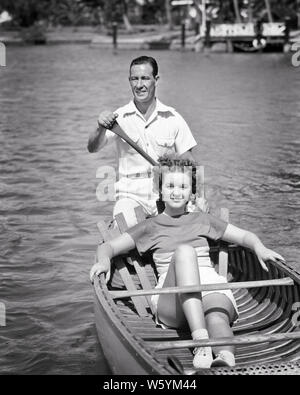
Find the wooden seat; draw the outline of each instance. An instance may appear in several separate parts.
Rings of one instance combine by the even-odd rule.
[[[123,286],[128,290],[133,291],[140,289],[140,288],[150,290],[156,285],[156,277],[154,268],[149,261],[144,259],[142,260],[137,251],[133,251],[128,257],[120,257],[114,258],[113,263],[117,270],[121,278],[123,284],[120,284],[119,278],[113,278],[112,287],[115,288],[119,288]],[[106,225],[102,220],[98,224],[98,229],[101,234],[103,242],[108,241],[126,231],[128,227],[123,214],[121,213],[116,215],[115,219],[117,227],[108,230]],[[133,297],[132,300],[134,307],[140,316],[146,316],[153,315],[154,311],[151,303],[150,296],[144,297]],[[141,207],[137,207],[135,211],[138,223],[145,219],[145,215]]]
[[[142,288],[148,290],[152,289],[153,287],[149,279],[148,274],[145,267],[145,264],[140,257],[137,252],[133,252],[128,258],[127,256],[127,262],[134,267],[137,275],[140,281]],[[120,233],[124,233],[128,228],[127,224],[125,220],[124,215],[120,213],[121,214],[117,214],[115,218],[119,229]],[[145,215],[141,207],[139,206],[135,208],[137,220],[138,223],[145,220]],[[145,308],[149,308],[152,314],[154,313],[153,309],[150,298],[152,297],[146,296],[144,301]]]
[[[135,282],[131,274],[128,269],[126,259],[122,257],[117,257],[113,259],[112,272],[112,277],[111,281],[114,280],[114,272],[113,268],[116,267],[121,279],[127,290],[133,291],[137,289]],[[108,230],[106,225],[104,221],[100,221],[97,225],[98,225],[98,229],[101,234],[102,238],[104,242],[108,241],[113,238],[116,237],[117,233],[120,235],[119,229],[115,228]],[[133,297],[132,301],[137,312],[141,316],[145,316],[149,315],[147,308],[148,303],[145,302],[146,299],[143,297]],[[120,222],[120,216],[119,219]]]

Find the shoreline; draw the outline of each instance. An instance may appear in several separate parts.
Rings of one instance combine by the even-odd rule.
[[[87,26],[80,27],[61,27],[53,29],[49,29],[45,31],[46,45],[67,44],[87,44],[109,46],[107,45],[113,46],[113,39],[112,32],[99,31],[99,28]],[[121,28],[118,30],[118,43],[139,46],[144,45],[150,42],[166,41],[170,42],[174,37],[179,37],[180,33],[179,29],[171,31],[164,26],[160,26],[155,28],[148,27],[148,29],[144,27],[134,27],[133,32],[128,32]],[[0,41],[7,45],[28,45],[21,30],[0,30]]]
[[[112,35],[105,32],[101,32],[98,28],[86,26],[87,27],[64,27],[47,30],[45,34],[45,40],[37,40],[37,42],[27,42],[21,32],[16,30],[12,31],[0,30],[0,41],[8,46],[47,45],[73,45],[71,44],[97,46],[103,48],[111,49],[114,48]],[[148,50],[156,49],[175,50],[181,49],[181,32],[179,27],[171,31],[164,26],[153,28],[149,28],[145,30],[139,29],[135,26],[135,31],[129,33],[120,28],[118,33],[117,44],[117,49]],[[185,50],[195,50],[195,34],[193,30],[186,30]],[[296,42],[300,42],[300,30],[290,32],[290,44]],[[222,42],[213,44],[220,47]]]

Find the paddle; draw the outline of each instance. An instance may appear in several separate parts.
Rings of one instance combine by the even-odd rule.
[[[125,141],[150,163],[152,166],[156,166],[159,164],[151,157],[139,146],[126,134],[120,126],[116,120],[111,130],[114,133],[120,137]]]
[[[226,290],[254,288],[269,286],[285,286],[294,285],[294,281],[288,277],[283,278],[270,280],[263,280],[243,282],[222,283],[216,284],[205,284],[192,286],[178,287],[155,288],[150,290],[119,291],[110,291],[110,295],[111,295],[113,299],[129,298],[130,297],[151,295],[160,294],[172,294],[193,293],[205,291]]]
[[[300,339],[300,334],[299,330],[294,332],[285,333],[265,334],[259,334],[240,336],[209,339],[193,340],[164,341],[151,343],[151,347],[158,351],[166,350],[171,349],[178,349],[194,347],[204,347],[211,346],[209,347],[236,345],[243,345],[256,344],[268,342],[277,342],[285,340],[295,341]]]

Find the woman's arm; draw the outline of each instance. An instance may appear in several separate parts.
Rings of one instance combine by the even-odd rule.
[[[242,229],[230,224],[229,223],[222,238],[224,241],[241,245],[241,246],[249,248],[255,252],[260,263],[262,267],[265,271],[269,271],[264,262],[271,261],[276,262],[277,260],[285,262],[284,258],[280,255],[274,251],[266,248],[259,238],[253,233]]]
[[[97,250],[97,263],[92,266],[90,273],[90,279],[92,283],[94,275],[99,275],[102,273],[106,273],[106,281],[109,281],[110,275],[111,259],[119,255],[125,254],[135,248],[135,243],[131,236],[127,233],[123,233],[123,234],[114,239],[110,241],[100,245]]]

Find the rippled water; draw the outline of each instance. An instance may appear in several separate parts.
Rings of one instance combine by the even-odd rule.
[[[53,47],[8,48],[7,68],[0,68],[0,203],[0,301],[6,305],[7,318],[6,327],[0,327],[0,373],[95,374],[108,372],[95,333],[93,310],[93,295],[88,276],[98,238],[96,224],[100,217],[109,218],[112,206],[96,201],[96,170],[99,165],[114,163],[111,148],[106,149],[100,154],[88,154],[86,148],[88,133],[95,125],[98,112],[105,108],[113,109],[127,102],[130,96],[127,80],[127,71],[130,60],[140,53],[127,51],[114,55],[109,51],[83,46],[59,46]],[[175,52],[152,52],[160,63],[161,75],[159,94],[162,101],[177,108],[189,123],[199,144],[196,153],[198,160],[206,166],[207,193],[212,205],[221,204],[230,208],[233,223],[257,232],[267,244],[285,256],[291,265],[300,268],[299,254],[300,186],[299,132],[300,114],[299,98],[300,86],[300,69],[293,68],[287,55],[200,54]]]

